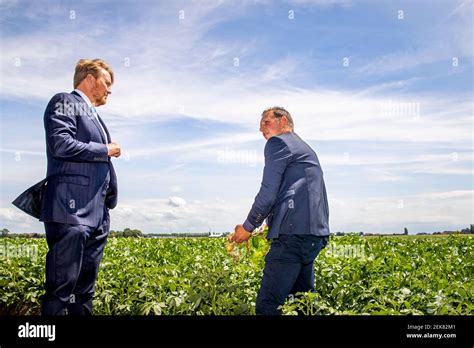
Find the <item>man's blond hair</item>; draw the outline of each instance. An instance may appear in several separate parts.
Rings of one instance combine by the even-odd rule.
[[[112,84],[114,80],[114,76],[113,72],[111,68],[104,60],[100,59],[95,59],[91,60],[87,59],[80,59],[76,65],[74,77],[74,88],[77,88],[81,82],[85,79],[88,74],[90,74],[96,78],[100,76],[102,69],[106,70],[110,75]]]

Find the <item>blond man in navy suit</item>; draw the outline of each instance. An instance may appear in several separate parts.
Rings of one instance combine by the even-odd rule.
[[[42,193],[40,220],[44,222],[49,250],[46,259],[46,273],[45,294],[42,300],[42,315],[86,315],[92,313],[92,299],[100,262],[109,231],[109,209],[113,209],[117,203],[117,180],[111,158],[120,156],[121,152],[120,146],[113,142],[107,127],[97,112],[96,107],[106,104],[114,79],[113,71],[107,63],[100,59],[89,60],[81,59],[76,66],[74,78],[74,91],[70,93],[60,93],[53,96],[46,108],[44,118],[47,160],[47,182]]]

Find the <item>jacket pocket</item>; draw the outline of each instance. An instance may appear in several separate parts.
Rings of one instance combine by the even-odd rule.
[[[286,204],[285,201],[288,202],[287,199],[288,198],[293,197],[295,194],[295,189],[291,189],[279,194],[279,195],[274,205],[276,207],[281,205],[282,204]]]
[[[286,224],[289,215],[292,208],[290,208],[290,202],[288,201],[289,202],[285,202],[285,206],[286,210],[282,219],[281,226],[283,227],[287,227]]]
[[[87,187],[90,181],[88,176],[80,175],[59,175],[57,178],[57,187],[56,194],[60,204],[67,213],[72,214],[77,214],[75,213],[83,214],[85,208],[92,197],[90,195],[90,191]]]

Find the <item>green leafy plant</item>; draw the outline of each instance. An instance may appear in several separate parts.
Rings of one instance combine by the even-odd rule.
[[[283,314],[291,315],[383,314],[396,315],[474,315],[473,281],[474,239],[471,235],[434,236],[370,237],[353,236],[332,237],[328,246],[322,250],[315,262],[315,293],[299,293],[289,298],[282,307]],[[94,300],[94,313],[102,315],[251,315],[255,313],[255,301],[264,269],[264,258],[270,246],[263,231],[251,238],[247,244],[233,246],[239,252],[235,258],[226,251],[227,238],[109,238],[99,272]],[[9,248],[36,247],[36,258],[0,254],[0,314],[17,314],[22,315],[39,314],[45,271],[44,267],[47,248],[45,239],[4,238],[2,242]]]

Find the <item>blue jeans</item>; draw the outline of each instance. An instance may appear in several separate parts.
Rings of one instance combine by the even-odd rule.
[[[319,253],[327,244],[328,240],[328,236],[299,235],[290,235],[284,234],[273,240],[269,251],[265,258],[265,266],[261,285],[256,302],[256,315],[281,315],[278,307],[284,303],[288,295],[300,292],[314,292],[314,268],[313,264],[316,257]]]

